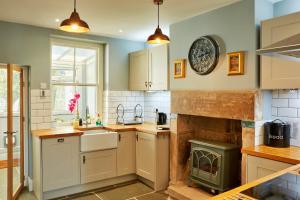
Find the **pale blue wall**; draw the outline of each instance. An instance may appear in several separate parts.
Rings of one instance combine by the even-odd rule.
[[[105,80],[108,84],[109,89],[114,90],[128,90],[128,68],[129,62],[128,57],[128,53],[134,51],[139,50],[144,48],[144,43],[106,37],[83,34],[71,34],[63,32],[59,30],[43,28],[32,26],[0,21],[0,63],[14,63],[22,65],[31,65],[31,84],[32,88],[39,88],[40,82],[50,83],[50,39],[51,35],[69,36],[75,38],[92,40],[105,43],[109,45],[109,76],[108,80]]]
[[[274,4],[274,16],[276,17],[285,15],[300,11],[300,0],[285,0],[278,2]]]
[[[220,44],[222,47],[222,53],[220,57],[219,63],[215,70],[210,74],[205,76],[201,76],[195,73],[188,64],[186,72],[186,78],[182,79],[173,79],[173,67],[170,68],[171,75],[170,78],[170,84],[171,90],[223,90],[246,89],[254,89],[258,87],[258,68],[256,65],[256,56],[255,52],[257,44],[256,42],[255,11],[254,0],[244,0],[225,7],[188,19],[178,23],[171,25],[170,30],[171,43],[170,44],[170,63],[172,64],[176,59],[183,58],[188,58],[189,49],[193,41],[201,36],[208,35],[212,35],[220,39]],[[245,75],[239,76],[227,76],[227,60],[226,53],[235,51],[246,51],[245,68]]]

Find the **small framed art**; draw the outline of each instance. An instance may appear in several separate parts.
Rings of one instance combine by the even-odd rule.
[[[174,78],[185,78],[186,63],[186,59],[181,59],[174,61]]]
[[[245,53],[242,51],[238,52],[232,52],[227,54],[228,56],[228,75],[243,75],[244,73],[244,57]]]

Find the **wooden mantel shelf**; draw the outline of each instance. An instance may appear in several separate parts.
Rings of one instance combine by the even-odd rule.
[[[286,163],[293,164],[299,164],[300,162],[300,147],[292,146],[291,146],[287,148],[279,148],[271,147],[263,145],[259,145],[259,146],[243,148],[242,151],[243,154],[246,154],[258,157],[274,160]]]

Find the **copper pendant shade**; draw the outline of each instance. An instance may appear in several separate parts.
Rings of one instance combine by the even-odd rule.
[[[147,43],[150,44],[165,44],[170,43],[170,40],[168,36],[162,33],[162,31],[159,26],[159,7],[162,3],[163,5],[163,0],[154,0],[154,2],[158,7],[158,26],[155,31],[154,34],[150,35],[147,40]]]
[[[83,33],[91,31],[88,25],[85,21],[81,20],[79,15],[77,11],[76,10],[76,0],[74,0],[74,10],[71,15],[70,18],[66,19],[61,23],[59,28],[64,31],[68,32],[79,33]]]

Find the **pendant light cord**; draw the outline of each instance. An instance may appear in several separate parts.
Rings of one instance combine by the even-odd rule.
[[[76,0],[74,0],[74,11],[76,11]]]
[[[158,28],[160,24],[160,18],[159,5],[160,7],[159,3],[157,3],[158,7]]]

